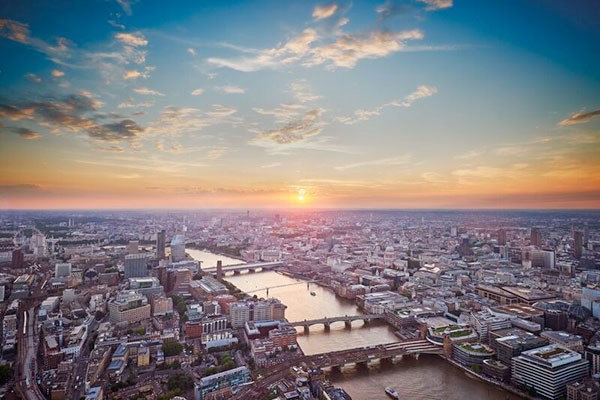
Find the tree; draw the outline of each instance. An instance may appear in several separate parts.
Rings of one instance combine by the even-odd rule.
[[[179,342],[173,341],[168,341],[170,342],[165,342],[162,347],[165,357],[173,356],[181,354],[183,347]]]
[[[11,368],[9,364],[4,364],[0,365],[0,385],[3,385],[9,381],[11,376]]]
[[[185,392],[193,387],[194,383],[193,379],[189,376],[185,374],[177,374],[172,376],[168,378],[167,386],[168,390],[173,391],[180,390],[181,393]]]

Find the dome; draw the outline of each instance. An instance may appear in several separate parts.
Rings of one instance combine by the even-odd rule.
[[[584,320],[590,317],[591,315],[591,311],[587,308],[578,303],[574,303],[569,307],[568,311],[569,317],[571,317],[580,320]]]

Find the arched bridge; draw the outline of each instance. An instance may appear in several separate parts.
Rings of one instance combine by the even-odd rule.
[[[239,391],[232,399],[245,400],[264,399],[270,386],[289,375],[289,368],[295,365],[305,365],[310,368],[341,368],[352,365],[365,366],[377,361],[382,362],[393,362],[400,359],[404,356],[410,356],[417,357],[421,354],[438,354],[442,353],[442,348],[432,344],[425,340],[413,340],[404,342],[396,342],[387,344],[363,347],[301,357],[283,362],[268,368],[268,373],[263,372],[264,377]]]
[[[223,273],[232,272],[235,274],[239,274],[242,271],[255,272],[258,270],[266,271],[264,270],[271,270],[284,266],[283,262],[277,261],[279,262],[263,262],[243,264],[223,266],[221,268]],[[202,268],[202,272],[212,274],[216,274],[217,270],[217,266],[214,267]]]
[[[330,318],[326,317],[319,319],[308,320],[292,322],[288,324],[294,327],[303,327],[305,332],[309,333],[310,326],[322,324],[327,332],[330,328],[330,324],[337,322],[344,322],[347,328],[351,328],[352,321],[361,320],[366,324],[373,320],[380,319],[384,319],[384,314],[366,314],[364,315],[357,315],[332,317]]]

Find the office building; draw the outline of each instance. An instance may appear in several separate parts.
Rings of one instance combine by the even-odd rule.
[[[582,358],[581,354],[555,344],[551,344],[546,346],[526,351],[512,359],[512,371],[511,376],[513,384],[534,389],[537,395],[549,399],[559,399],[565,397],[568,383],[587,377],[589,368],[588,361]]]
[[[127,245],[127,254],[138,254],[139,252],[139,241],[129,241]]]
[[[570,350],[579,352],[583,352],[583,339],[581,336],[572,334],[562,331],[545,331],[540,334],[540,336],[547,339],[551,343],[557,344]]]
[[[23,252],[19,247],[18,249],[14,249],[12,252],[11,265],[13,269],[19,269],[23,268],[24,262],[24,256]]]
[[[173,237],[171,244],[171,261],[176,262],[185,260],[185,236],[182,234],[178,234]]]
[[[125,260],[124,269],[125,278],[144,277],[148,276],[147,262],[145,254],[131,254],[125,256]]]
[[[154,277],[136,277],[134,278],[129,278],[129,285],[130,289],[135,290],[140,293],[147,297],[158,296],[164,293],[164,288],[159,284],[158,278]]]
[[[55,266],[55,278],[66,278],[70,277],[72,271],[72,267],[71,263],[56,263]]]
[[[110,316],[110,322],[115,323],[123,322],[125,321],[131,323],[138,322],[151,317],[151,307],[146,297],[143,295],[134,291],[128,290],[130,291],[123,291],[118,293],[116,299],[112,300],[108,305]]]
[[[243,384],[249,382],[250,378],[250,372],[247,367],[243,366],[223,372],[205,377],[195,384],[195,400],[202,400],[207,399],[209,394],[214,398],[231,398],[232,388]]]
[[[524,351],[525,351],[544,346],[548,344],[548,340],[518,328],[511,328],[490,332],[490,344],[496,354],[497,359],[505,364],[510,367],[512,358],[518,356]]]
[[[156,246],[156,255],[158,259],[158,260],[162,260],[166,258],[166,254],[165,250],[166,246],[166,230],[162,230],[157,233]]]
[[[575,382],[572,382],[567,385],[567,395],[566,400],[596,400],[600,399],[600,385],[597,379],[591,378],[584,378],[586,379],[579,380]]]
[[[477,312],[471,312],[471,325],[478,334],[481,342],[488,343],[488,333],[492,331],[509,328],[511,327],[511,323],[509,319],[510,318],[497,316],[492,313],[488,310]]]
[[[583,250],[583,240],[584,236],[582,231],[576,231],[573,232],[574,238],[574,247],[573,254],[575,258],[581,258]]]
[[[231,324],[233,328],[242,328],[246,322],[251,321],[284,320],[285,316],[285,312],[286,306],[276,299],[267,299],[269,300],[253,301],[241,301],[231,304],[229,308]]]
[[[172,298],[163,296],[153,297],[151,301],[152,309],[152,316],[159,316],[168,315],[173,313],[173,302]]]
[[[530,239],[531,245],[539,247],[542,246],[542,233],[541,229],[537,228],[532,228],[531,231],[531,237]]]
[[[507,233],[505,229],[499,229],[498,232],[498,244],[502,246],[506,245],[507,241]]]

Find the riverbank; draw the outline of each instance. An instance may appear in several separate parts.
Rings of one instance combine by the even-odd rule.
[[[513,386],[509,384],[492,378],[486,375],[478,373],[467,367],[452,360],[448,358],[444,355],[438,355],[443,359],[455,367],[462,370],[469,376],[484,382],[488,384],[491,384],[513,394],[525,399],[531,400],[535,400],[539,398],[537,398],[519,390]]]

